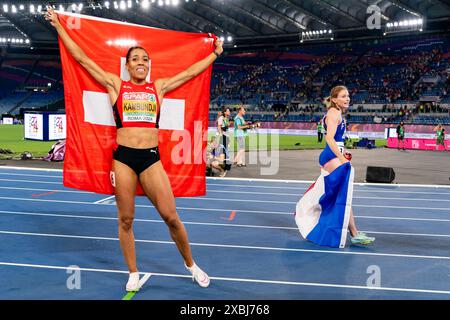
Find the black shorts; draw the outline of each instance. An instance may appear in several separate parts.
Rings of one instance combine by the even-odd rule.
[[[114,159],[126,165],[135,171],[138,176],[145,170],[160,160],[159,152],[157,147],[146,149],[137,149],[123,146],[119,145],[113,152],[113,159]]]

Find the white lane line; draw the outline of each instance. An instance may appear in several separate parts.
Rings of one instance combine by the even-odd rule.
[[[262,225],[231,224],[221,223],[197,222],[183,220],[183,224],[188,225],[196,225],[221,227],[240,228],[270,229],[287,230],[297,230],[299,229],[296,227],[268,226]],[[47,213],[43,213],[8,211],[0,211],[0,214],[8,214],[30,216],[56,217],[65,218],[86,219],[109,220],[117,220],[117,218],[111,217],[92,216],[80,215],[54,214]],[[434,237],[446,237],[450,238],[450,235],[444,234],[425,234],[413,233],[401,232],[369,231],[362,231],[373,234],[399,235],[404,236],[411,236]],[[134,221],[136,222],[165,223],[161,220],[147,219],[141,219],[135,218]]]
[[[336,254],[364,256],[391,257],[421,259],[450,260],[450,256],[433,256],[421,255],[399,254],[380,253],[362,252],[330,250],[324,249],[325,250],[304,249],[290,248],[272,247],[254,246],[234,245],[220,244],[204,243],[197,243],[191,242],[190,245],[193,246],[219,248],[225,248],[253,250],[275,251],[288,252],[301,252],[325,254]],[[105,237],[59,234],[37,233],[12,231],[0,230],[0,234],[13,235],[29,236],[62,238],[95,240],[116,241],[120,240],[117,238]],[[136,242],[158,244],[175,245],[174,241],[150,240],[145,240],[135,239]]]
[[[285,201],[281,201],[250,199],[241,199],[221,198],[199,197],[184,197],[178,199],[183,199],[196,200],[200,199],[220,201],[247,202],[255,202],[257,203],[262,202],[267,203],[290,204],[295,204],[298,202]],[[420,201],[424,202],[428,201],[433,202],[450,202],[450,199],[436,199],[414,198],[398,198],[376,197],[354,197],[354,199],[385,200],[412,201]],[[41,191],[55,191],[54,189],[31,188],[15,187],[0,187],[0,189],[11,190]],[[93,195],[97,195],[96,193],[83,191],[71,190],[58,189],[56,191],[66,193],[89,194]],[[245,194],[270,195],[278,195],[284,196],[289,195],[293,196],[293,194],[262,193],[242,192],[238,191],[232,193]],[[101,203],[110,200],[115,197],[114,195],[109,197],[99,200],[93,203]],[[45,182],[52,184],[58,184],[51,182]],[[294,195],[299,198],[302,195]],[[224,191],[217,191],[216,192],[221,193]],[[211,190],[206,191],[211,193]]]
[[[33,188],[12,187],[0,187],[0,189],[11,190],[16,190],[35,191],[44,191],[42,192],[49,191],[56,191],[59,193],[67,193],[86,194],[97,195],[96,193],[85,191],[72,190],[60,189],[54,189],[56,188],[51,189]]]
[[[55,178],[62,179],[62,176],[60,175],[56,176],[50,175],[38,175],[28,174],[10,173],[4,173],[0,172],[0,175],[11,176],[17,176],[34,177],[51,178]]]
[[[0,179],[0,181],[13,182],[21,182],[32,183],[36,183],[49,184],[62,185],[62,182],[56,182],[44,181],[30,180],[12,179]]]
[[[0,199],[7,200],[15,200],[41,202],[66,203],[78,204],[97,205],[114,205],[114,203],[105,203],[97,204],[90,202],[75,201],[59,200],[22,198],[14,197],[0,197]],[[364,205],[357,205],[353,204],[352,207],[378,208],[400,209],[423,210],[449,211],[450,211],[450,208],[443,208],[421,207],[397,206],[386,206]],[[197,210],[202,211],[225,211],[229,213],[230,209],[221,209],[197,208],[185,207],[177,206],[177,209]],[[241,210],[239,211],[258,213],[264,213],[279,214],[284,215],[288,213],[277,211],[268,211],[246,210]],[[151,205],[142,205],[136,204],[136,207],[151,208],[155,207]],[[205,199],[204,197],[200,199]],[[234,208],[230,210],[235,210]],[[292,215],[295,213],[291,213]]]
[[[7,200],[15,200],[37,202],[64,203],[74,204],[91,205],[115,206],[115,203],[106,203],[96,204],[92,202],[75,201],[61,200],[39,199],[35,198],[27,198],[5,197],[0,197],[0,199]],[[229,213],[232,209],[210,208],[206,208],[188,207],[176,206],[177,210],[181,209],[183,210],[204,211],[225,212]],[[277,211],[266,211],[250,210],[244,209],[246,210],[239,209],[239,212],[256,213],[274,214],[285,215],[289,214],[293,215],[293,213],[288,213]],[[154,208],[154,205],[144,205],[136,204],[135,206],[139,208]]]
[[[450,219],[427,218],[422,218],[402,217],[396,217],[376,216],[360,216],[362,215],[356,216],[357,215],[353,216],[356,218],[363,219],[371,219],[390,220],[396,220],[413,221],[417,221],[436,222],[450,222]]]
[[[401,217],[372,216],[367,216],[355,215],[355,218],[362,219],[392,220],[411,221],[434,222],[450,222],[450,219],[430,218],[423,218]],[[18,211],[8,211],[0,210],[0,213],[20,214],[27,215],[47,215],[61,217],[87,218],[110,219],[117,219],[110,217],[93,216],[79,215],[53,214],[47,213],[28,212]],[[183,208],[183,210],[204,210],[222,212],[228,212],[231,210],[221,209],[210,209],[188,208]],[[240,210],[239,213],[267,213],[271,214],[271,212],[255,211],[257,212]],[[276,212],[276,214],[283,215],[292,216],[294,213]],[[143,219],[139,219],[135,218],[135,221],[159,221],[161,220]],[[235,224],[211,224],[214,225],[239,226]],[[285,227],[288,229],[298,229],[296,228],[289,228]],[[273,227],[276,228],[285,228],[283,227]],[[186,222],[184,219],[183,221],[185,224]],[[265,227],[270,228],[269,225]]]
[[[429,210],[446,211],[450,211],[450,208],[438,208],[426,207],[422,207],[402,206],[391,206],[371,205],[362,205],[352,204],[352,207],[356,207],[373,208],[380,208],[397,209],[401,209],[420,210]]]
[[[90,216],[84,215],[74,215],[60,214],[40,213],[28,212],[6,211],[1,210],[0,214],[10,214],[14,215],[35,216],[68,218],[87,219],[110,220],[117,220],[117,218],[113,217]],[[218,223],[196,222],[183,220],[183,224],[188,225],[202,225],[207,226],[234,227],[250,228],[273,229],[296,230],[298,229],[295,227],[270,226],[258,225],[254,225],[234,224]],[[135,218],[134,221],[137,222],[162,223],[166,223],[162,220],[148,219],[143,219]]]
[[[143,277],[139,280],[138,284],[140,289],[141,288],[143,287],[143,286],[148,280],[151,276],[153,274],[147,273],[145,273]],[[140,274],[142,274],[141,271]]]
[[[114,196],[116,195],[111,195],[113,196],[110,196],[106,198],[99,200],[93,203],[96,204],[103,204],[101,203],[106,202],[116,197]]]
[[[206,180],[227,181],[227,180],[234,181],[257,182],[279,183],[294,184],[311,184],[316,181],[308,180],[289,180],[267,179],[263,179],[235,178],[229,177],[223,178],[219,178],[205,177],[208,179]],[[450,186],[446,185],[440,185],[418,184],[404,184],[372,183],[360,183],[358,182],[353,184],[360,186],[379,187],[402,187],[425,188],[437,188],[450,189]]]
[[[177,198],[177,202],[184,199],[189,200],[198,200],[196,201],[209,200],[221,201],[230,202],[245,202],[264,203],[285,204],[294,204],[297,202],[280,201],[260,200],[239,199],[219,198],[199,197],[185,197],[181,198]],[[6,199],[9,197],[0,197],[0,199]],[[99,201],[104,201],[107,199],[103,199]],[[53,188],[51,191],[55,191]],[[68,203],[70,201],[64,201]],[[102,204],[100,203],[94,203],[97,204]],[[46,201],[50,201],[52,200],[48,200]],[[9,198],[12,199],[14,198]]]
[[[260,279],[238,278],[222,277],[210,276],[211,280],[221,281],[238,282],[264,284],[289,285],[296,286],[328,287],[335,288],[358,289],[362,290],[385,291],[407,292],[418,293],[442,294],[449,295],[450,291],[425,289],[404,288],[382,287],[376,287],[353,285],[347,285],[323,283],[303,282],[287,281]],[[36,264],[29,264],[9,262],[0,261],[0,266],[35,268],[61,270],[67,270],[70,269],[66,267]],[[79,267],[80,271],[94,272],[111,273],[128,274],[128,271],[108,269],[101,269],[87,268]],[[139,272],[150,276],[155,276],[179,278],[191,278],[190,275],[159,273],[151,272],[145,271],[147,272]]]
[[[1,166],[0,169],[1,170],[5,169],[10,170],[14,170],[18,171],[22,170],[33,171],[59,172],[62,173],[63,170],[61,169],[55,169],[37,168],[29,167],[11,166]]]
[[[282,193],[258,192],[242,191],[238,190],[234,191],[218,189],[213,189],[207,188],[207,193],[213,192],[220,193],[232,193],[245,194],[268,195],[291,196],[301,197],[307,189],[305,188],[299,189],[297,193]],[[382,191],[380,192],[392,194],[394,193],[403,194],[427,194],[436,195],[441,197],[444,195],[450,195],[450,193],[430,192],[419,192],[397,191]],[[366,190],[354,190],[354,193],[376,193],[381,191]],[[355,197],[358,198],[363,198],[361,197]],[[287,188],[282,188],[285,189]],[[292,191],[294,190],[289,190]]]
[[[222,178],[206,177],[206,180],[217,181],[232,181],[255,182],[283,183],[288,184],[310,184],[315,181],[309,180],[282,180],[278,179],[244,178],[232,178],[230,177],[226,178]],[[415,184],[395,184],[373,183],[354,183],[355,185],[360,186],[378,187],[382,186],[393,187],[400,187],[437,188],[450,189],[450,186],[444,185]],[[62,172],[62,169],[53,169],[37,168],[23,167],[5,166],[1,166],[0,170],[4,169],[11,170],[20,170],[41,171]],[[224,186],[224,184],[217,184],[221,186]],[[279,188],[285,188],[284,186]]]
[[[241,191],[239,190],[235,191],[219,190],[207,189],[207,192],[230,193],[260,194],[273,195],[277,195],[296,196],[300,197],[306,190],[306,188],[295,188],[299,191],[298,194],[290,193],[265,193],[257,192]],[[450,193],[444,193],[440,191],[432,192],[403,191],[389,190],[371,190],[355,190],[355,192],[360,193],[374,193],[381,192],[385,193],[420,194],[433,194],[441,196],[446,195],[450,195]],[[240,185],[233,185],[211,184],[207,184],[207,186],[233,187],[250,188],[277,189],[286,190],[286,186],[282,187],[268,186]],[[37,180],[10,179],[9,179],[0,179],[0,181],[13,182],[40,183],[45,184],[49,184],[62,185],[62,182],[57,182]],[[440,199],[410,199],[408,200],[427,201],[450,201],[450,200]],[[382,199],[375,197],[355,197],[361,199]],[[389,200],[404,200],[406,199],[400,198],[389,198]],[[31,176],[29,175],[23,175],[26,176]]]
[[[405,233],[393,232],[369,231],[365,230],[364,232],[366,232],[372,234],[376,234],[395,235],[417,236],[432,237],[439,237],[450,238],[450,235],[446,234],[429,234],[411,233]]]

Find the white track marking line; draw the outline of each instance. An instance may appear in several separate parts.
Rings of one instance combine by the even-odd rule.
[[[219,227],[244,228],[267,229],[290,230],[298,230],[298,227],[267,226],[263,225],[256,225],[234,224],[217,223],[199,222],[188,221],[184,220],[183,223],[187,225],[218,226]],[[0,215],[2,213],[18,215],[31,216],[57,217],[64,218],[90,219],[107,220],[117,220],[117,218],[109,217],[93,216],[73,215],[42,213],[19,212],[13,211],[0,211]],[[446,234],[422,234],[418,233],[396,232],[374,231],[364,231],[368,233],[379,234],[393,235],[412,236],[435,237],[446,237],[450,238],[450,235]],[[134,221],[138,222],[161,223],[165,222],[161,220],[147,219],[141,219],[135,218]]]
[[[59,176],[47,175],[39,175],[27,174],[9,173],[4,173],[0,172],[0,176],[6,175],[7,176],[17,176],[34,177],[51,178],[55,178],[62,179],[62,176],[58,175]]]
[[[230,177],[226,178],[222,178],[206,177],[206,180],[219,181],[234,181],[257,182],[282,183],[291,184],[310,184],[315,181],[309,180],[287,180],[273,179],[269,179],[251,178],[253,179],[245,178],[232,178]],[[450,186],[444,185],[438,185],[416,184],[394,184],[372,183],[354,183],[354,185],[363,186],[368,186],[373,187],[373,186],[404,187],[408,187],[431,188],[437,188],[450,189]],[[0,172],[2,169],[15,170],[19,170],[42,171],[63,172],[63,169],[53,169],[37,168],[23,167],[5,166],[0,167]],[[225,184],[217,184],[222,186]],[[285,188],[284,186],[279,188]]]
[[[368,193],[385,193],[420,194],[438,194],[439,193],[434,192],[405,191],[389,190],[363,189],[365,190],[355,190],[355,192]],[[266,186],[244,185],[238,185],[216,184],[208,184],[207,182],[207,186],[234,187],[253,188],[272,189],[281,189],[286,190],[286,186],[282,187],[276,186]],[[13,182],[41,183],[44,184],[55,184],[62,185],[62,182],[55,182],[36,180],[5,179],[0,179],[0,181]],[[274,193],[266,193],[254,192],[254,194],[265,194],[298,196],[300,197],[307,188],[306,187],[302,188],[295,188],[299,190],[298,194]],[[232,191],[207,189],[207,192],[213,192],[236,193],[244,193],[253,194],[252,192]],[[25,176],[31,176],[47,178],[47,176],[39,175],[31,175],[19,174]],[[439,192],[440,195],[450,195],[450,193],[445,193]],[[438,189],[446,186],[434,186]],[[58,178],[54,176],[50,176],[50,178]],[[13,175],[19,175],[18,173]]]
[[[380,253],[360,252],[349,251],[327,250],[326,249],[322,250],[307,249],[291,248],[272,247],[254,246],[232,245],[222,244],[200,243],[191,242],[190,245],[193,246],[219,248],[246,249],[251,250],[279,251],[284,252],[303,252],[325,254],[332,254],[355,255],[366,256],[389,257],[409,258],[420,259],[450,260],[450,256],[431,256],[421,255],[399,254]],[[0,230],[0,234],[28,236],[49,237],[61,238],[80,239],[95,240],[118,241],[120,240],[117,238],[105,237],[72,235],[24,232]],[[135,242],[158,244],[175,245],[174,241],[150,240],[144,240],[136,239]]]
[[[84,194],[88,194],[97,195],[96,193],[84,191],[71,190],[59,189],[49,189],[35,188],[31,188],[13,187],[0,187],[0,189],[11,190],[16,190],[35,191],[48,191],[46,192],[54,191],[62,193],[71,193]]]
[[[239,191],[215,190],[207,189],[207,194],[208,192],[217,193],[225,193],[248,194],[264,195],[291,196],[295,196],[299,198],[304,194],[300,191],[298,194],[286,193],[267,193],[259,192]],[[450,199],[439,199],[417,198],[397,198],[375,197],[364,197],[358,196],[353,199],[363,199],[388,200],[425,201],[450,202]],[[0,181],[13,182],[39,183],[46,184],[62,185],[62,182],[43,181],[33,180],[9,179],[0,179]],[[182,199],[201,199],[222,200],[221,198],[191,197],[183,197]],[[13,187],[0,187],[3,189],[14,189],[16,188],[26,190],[36,190],[31,188]],[[444,195],[441,193],[419,193],[421,194],[433,194],[441,196]],[[77,193],[89,193],[96,194],[92,192],[79,191],[71,191]],[[377,191],[366,191],[356,190],[356,192],[367,192],[372,193]],[[259,202],[264,200],[241,200],[244,201],[252,201]],[[408,194],[413,192],[397,192],[400,193],[404,193]],[[277,202],[280,203],[295,203],[293,202]],[[233,201],[237,201],[240,199],[230,199]],[[386,191],[392,194],[395,192]],[[420,192],[414,192],[416,195]],[[65,192],[69,192],[72,190],[68,190]],[[286,190],[285,186],[283,189]],[[450,194],[450,193],[444,193],[446,194]]]
[[[140,279],[138,283],[140,289],[141,288],[143,287],[143,286],[148,280],[151,276],[153,274],[149,273],[145,273],[143,277]]]
[[[397,217],[373,216],[363,216],[359,215],[354,218],[365,219],[390,220],[412,221],[435,222],[450,222],[450,219],[430,218]],[[17,211],[8,211],[0,210],[0,213],[3,213],[29,215],[46,216],[46,215],[58,217],[90,218],[105,219],[118,219],[111,217],[94,216],[78,215],[54,214],[48,213],[31,212]],[[212,211],[227,212],[231,210],[219,209],[207,209]],[[139,219],[135,218],[136,221],[159,221],[161,220],[145,219]],[[223,224],[211,223],[214,225],[239,226],[235,224]],[[277,212],[277,214],[284,215],[294,215],[291,213],[281,213]],[[198,208],[183,208],[189,210],[198,210]],[[203,223],[197,222],[190,222],[196,224],[201,224]],[[266,213],[267,212],[259,211],[255,213]],[[241,213],[247,213],[247,211],[238,211]],[[296,228],[291,228],[285,227],[288,229],[298,229]],[[275,227],[278,228],[286,228],[284,227]],[[270,228],[269,225],[265,227]],[[254,213],[252,211],[249,213]],[[182,221],[185,222],[185,220]]]
[[[115,195],[111,196],[110,196],[106,198],[99,200],[93,203],[96,204],[101,204],[101,203],[109,200],[116,197],[115,196]]]
[[[51,184],[58,185],[62,185],[62,182],[54,182],[46,181],[28,180],[10,179],[0,179],[0,181],[13,182],[21,182],[34,183]]]
[[[290,204],[295,204],[298,202],[284,201],[262,200],[241,199],[221,198],[212,198],[203,196],[201,197],[188,197],[178,198],[181,199],[196,200],[200,199],[211,200],[225,201],[236,202],[255,202],[257,203],[262,202],[267,203]],[[353,199],[387,200],[409,201],[419,201],[426,202],[424,201],[437,202],[450,202],[450,199],[437,199],[415,198],[398,198],[376,197],[353,197]],[[54,191],[66,193],[88,194],[97,195],[96,193],[90,192],[73,190],[57,189],[28,188],[18,187],[0,187],[0,189],[11,190],[41,191]],[[94,202],[99,204],[103,202],[111,199],[115,197],[114,195],[99,200]],[[266,195],[277,195],[286,196],[286,194],[270,193],[253,193],[251,194]],[[232,192],[237,194],[252,193],[250,192],[240,192]],[[55,184],[51,182],[47,182],[45,183]],[[216,192],[221,193],[221,190]],[[207,192],[211,192],[209,189]],[[301,196],[296,196],[299,198]]]
[[[222,281],[238,282],[262,284],[290,285],[295,286],[329,287],[334,288],[359,289],[363,290],[386,291],[406,292],[419,293],[442,294],[449,295],[450,291],[440,290],[419,289],[407,288],[379,287],[374,287],[354,285],[346,285],[321,283],[286,281],[242,278],[219,277],[210,277],[211,280]],[[68,270],[68,267],[53,266],[47,265],[6,262],[0,261],[0,266],[35,268],[61,270]],[[113,273],[128,274],[128,271],[103,269],[85,268],[79,268],[80,271],[94,272]],[[146,275],[177,278],[191,278],[192,276],[188,275],[146,272],[145,273]]]
[[[113,205],[115,204],[103,203],[98,204],[90,202],[74,201],[59,200],[41,199],[37,199],[10,197],[0,197],[0,199],[9,200],[33,201],[38,202],[68,203],[76,204],[97,205]],[[421,207],[397,206],[386,206],[364,205],[357,205],[353,204],[352,207],[380,208],[399,209],[424,210],[450,211],[450,208],[443,208]],[[230,209],[219,209],[199,208],[185,207],[177,206],[177,209],[193,209],[201,211],[230,211]],[[242,210],[246,212],[262,213],[287,214],[284,212],[270,211]],[[151,208],[155,207],[151,205],[142,205],[136,204],[136,207]],[[292,215],[295,213],[291,213]]]

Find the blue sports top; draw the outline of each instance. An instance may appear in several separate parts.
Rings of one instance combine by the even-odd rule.
[[[346,130],[346,121],[341,116],[341,120],[342,120],[340,125],[338,125],[336,132],[334,136],[334,140],[337,142],[342,142],[344,141],[344,137]],[[326,114],[323,118],[323,121],[325,130],[327,130],[326,119]]]
[[[342,119],[341,124],[338,125],[334,138],[342,154],[343,152],[344,154],[344,137],[346,130],[346,123],[345,119],[341,118]],[[319,157],[319,162],[321,166],[323,166],[329,161],[335,158],[336,158],[336,156],[327,143],[324,149],[321,153]],[[323,121],[325,130],[327,130],[326,119],[326,114],[323,118]]]

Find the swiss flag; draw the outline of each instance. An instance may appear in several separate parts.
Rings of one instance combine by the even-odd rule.
[[[104,194],[114,194],[110,177],[112,162],[112,151],[116,144],[116,128],[110,103],[105,88],[93,79],[81,65],[76,62],[59,39],[63,74],[67,124],[67,136],[63,180],[64,186]],[[128,80],[129,76],[124,67],[126,53],[131,46],[141,46],[147,50],[151,63],[150,74],[148,80],[171,77],[210,54],[214,47],[214,37],[208,34],[177,32],[76,14],[59,12],[59,19],[71,38],[81,47],[83,51],[105,71],[119,75],[123,80]],[[210,83],[212,65],[207,70],[175,90],[167,94],[161,107],[159,138],[159,147],[162,163],[169,177],[175,197],[192,196],[200,196],[206,194],[205,161],[204,157],[207,138]],[[136,194],[143,194],[140,186]]]

